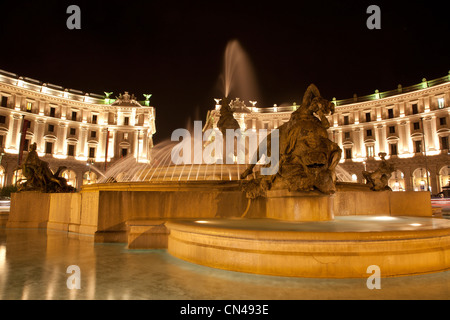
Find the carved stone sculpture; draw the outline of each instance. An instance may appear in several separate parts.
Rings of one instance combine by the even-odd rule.
[[[233,116],[233,112],[231,108],[227,99],[228,98],[223,98],[220,110],[220,117],[218,121],[217,126],[221,132],[224,138],[225,136],[226,138],[226,129],[231,129],[235,130],[240,129],[239,123],[237,121]]]
[[[396,170],[393,165],[388,163],[385,159],[386,153],[383,152],[378,154],[382,160],[380,164],[379,168],[371,172],[367,171],[363,171],[362,173],[367,182],[366,183],[370,188],[371,190],[376,191],[390,190],[392,189],[388,186],[388,182],[390,178],[392,173]]]
[[[62,170],[63,170],[67,167],[62,166],[58,168],[57,172],[54,175],[49,168],[48,163],[39,159],[36,149],[36,143],[32,144],[28,153],[21,167],[24,176],[26,181],[20,184],[18,190],[21,191],[40,191],[46,193],[73,192],[76,190],[72,186],[68,185],[66,179],[59,176]]]
[[[306,90],[301,106],[291,114],[290,120],[278,128],[279,132],[279,161],[278,172],[270,176],[256,175],[253,181],[243,181],[242,188],[246,193],[247,197],[252,198],[264,195],[266,190],[281,189],[287,189],[291,191],[307,191],[318,190],[323,194],[334,194],[336,180],[335,169],[340,159],[342,151],[337,144],[328,139],[327,129],[330,125],[326,116],[334,113],[334,104],[320,96],[319,89],[312,83]],[[244,179],[253,172],[256,161],[253,159],[252,163],[240,177]],[[267,148],[261,151],[270,158],[271,142],[271,133],[267,137]],[[256,157],[265,144],[263,140],[254,156]],[[278,159],[270,159],[275,162]]]
[[[124,94],[120,94],[112,104],[114,106],[142,106],[137,101],[135,96],[133,93],[130,97],[130,95],[126,90]]]

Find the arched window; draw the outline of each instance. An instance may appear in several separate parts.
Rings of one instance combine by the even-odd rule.
[[[98,178],[96,173],[92,171],[88,171],[83,174],[83,185],[89,184],[93,184],[97,183],[97,180]]]
[[[443,192],[442,187],[449,186],[450,186],[450,166],[445,166],[441,168],[439,172],[440,184],[440,188],[441,188],[440,192]]]
[[[76,174],[73,170],[67,169],[62,172],[61,176],[67,180],[67,184],[75,188],[77,188],[77,183]]]
[[[414,191],[427,191],[427,184],[429,180],[430,182],[430,174],[428,171],[428,180],[427,177],[427,172],[425,168],[417,168],[413,173],[412,178]]]
[[[393,190],[391,191],[406,191],[405,181],[403,172],[399,170],[395,170],[392,174],[388,182],[389,187]]]

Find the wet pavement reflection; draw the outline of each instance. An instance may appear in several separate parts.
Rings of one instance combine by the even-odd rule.
[[[76,235],[64,232],[30,229],[7,229],[0,226],[0,300],[38,299],[61,300],[75,299],[90,300],[123,299],[174,300],[187,299],[199,300],[208,299],[218,300],[239,299],[264,300],[339,299],[450,299],[450,271],[423,275],[381,279],[381,289],[367,289],[366,279],[318,279],[275,277],[241,273],[214,269],[189,263],[173,257],[164,250],[128,250],[126,244],[101,244],[93,242],[93,237]],[[67,268],[72,265],[79,266],[81,289],[69,289],[66,282],[72,273],[67,273]]]

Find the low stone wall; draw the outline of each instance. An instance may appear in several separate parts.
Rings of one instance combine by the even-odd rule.
[[[169,220],[185,218],[204,218],[235,217],[243,215],[248,203],[244,195],[239,189],[238,184],[233,184],[214,181],[206,183],[170,183],[150,185],[146,184],[116,184],[100,186],[97,191],[93,187],[84,189],[84,193],[97,192],[99,196],[98,214],[98,221],[96,233],[96,241],[103,242],[126,242],[129,229],[127,221],[152,220]],[[254,216],[257,212],[250,212]]]
[[[401,216],[432,216],[431,197],[429,192],[412,192],[414,191],[398,192],[382,191],[378,192],[368,191],[346,191],[340,190],[333,196],[334,208],[334,212],[335,216],[357,215],[378,215]]]
[[[50,198],[50,194],[45,194],[38,192],[23,192],[19,193],[11,193],[11,203],[10,212],[6,226],[8,228],[46,228],[49,218]]]

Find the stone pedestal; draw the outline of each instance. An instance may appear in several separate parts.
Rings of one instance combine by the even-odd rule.
[[[275,190],[267,192],[266,214],[267,218],[292,221],[328,221],[334,219],[333,202],[333,196],[325,195],[313,192],[291,192],[287,190]]]

